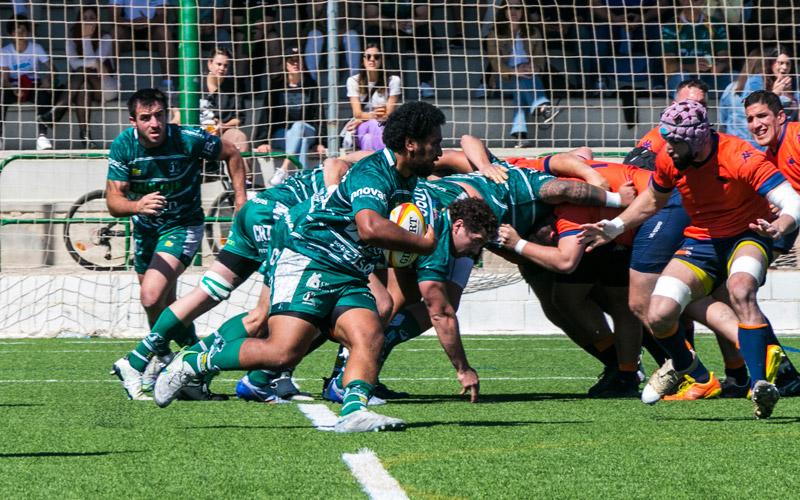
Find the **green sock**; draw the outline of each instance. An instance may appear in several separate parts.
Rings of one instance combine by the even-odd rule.
[[[192,323],[173,338],[180,347],[184,347],[196,344],[199,340],[196,331],[194,323]]]
[[[246,338],[248,335],[244,325],[243,320],[247,315],[247,313],[242,313],[227,320],[217,331],[222,338],[226,341],[236,340],[237,339]]]
[[[362,380],[354,380],[349,383],[345,389],[340,416],[344,416],[357,411],[365,410],[373,389],[372,385]]]
[[[184,357],[184,361],[190,364],[196,372],[204,374],[211,372],[227,371],[241,369],[239,361],[239,352],[242,345],[247,339],[238,339],[231,341],[225,341],[220,338],[221,342],[215,342],[209,351],[200,353],[196,352],[188,352]]]
[[[268,386],[273,380],[279,376],[279,372],[268,370],[252,370],[247,373],[248,380],[252,385],[260,388],[264,388]]]
[[[417,337],[423,333],[420,326],[412,314],[407,310],[401,310],[392,320],[384,333],[384,342],[379,360],[379,364],[382,366],[394,347],[413,338]]]
[[[127,359],[132,367],[139,372],[143,372],[155,354],[153,343],[157,342],[158,338],[154,338],[154,334],[150,333],[138,343],[136,347],[127,355]]]

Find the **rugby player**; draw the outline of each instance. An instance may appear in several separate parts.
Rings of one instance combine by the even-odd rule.
[[[111,144],[106,196],[109,213],[115,217],[132,217],[135,245],[134,266],[140,285],[140,298],[151,328],[167,305],[175,301],[177,279],[191,261],[202,242],[204,216],[202,211],[200,192],[203,160],[227,162],[235,197],[235,208],[240,208],[246,202],[244,162],[235,146],[199,128],[183,128],[166,122],[167,97],[157,89],[143,89],[134,93],[127,102],[132,127],[122,132]],[[113,370],[121,380],[130,399],[152,399],[142,393],[139,383],[125,383],[133,374],[143,372],[149,361],[149,356],[123,357],[114,363]],[[191,329],[178,341],[182,345],[189,345],[198,340]]]
[[[289,216],[280,220],[270,242],[271,303],[268,324],[270,335],[266,339],[250,338],[216,344],[207,355],[185,350],[178,354],[157,380],[154,390],[155,402],[162,407],[168,405],[186,384],[206,372],[247,369],[279,369],[295,366],[306,353],[320,330],[332,329],[332,337],[350,349],[350,358],[344,374],[345,393],[341,413],[335,427],[336,432],[357,432],[404,429],[405,424],[402,420],[377,414],[366,408],[376,379],[383,333],[374,298],[368,287],[368,276],[383,257],[383,248],[428,255],[435,250],[436,240],[431,226],[422,237],[409,232],[387,219],[391,209],[398,204],[411,201],[417,178],[431,174],[436,159],[441,155],[441,126],[446,122],[442,112],[426,102],[409,102],[398,108],[388,119],[384,131],[384,141],[388,147],[355,164],[331,196],[320,199],[312,198],[292,209]]]
[[[800,212],[800,198],[783,176],[762,154],[740,139],[712,131],[705,108],[700,102],[688,100],[671,104],[661,116],[661,133],[668,144],[658,156],[652,183],[623,213],[613,219],[585,225],[580,236],[590,250],[610,241],[627,229],[637,227],[666,204],[673,189],[678,188],[691,219],[682,248],[678,250],[657,281],[647,313],[648,326],[672,359],[655,372],[642,393],[642,400],[649,403],[657,402],[683,379],[703,383],[709,381],[710,374],[698,357],[687,345],[678,318],[685,307],[694,300],[706,296],[722,284],[726,285],[732,307],[739,321],[738,337],[741,351],[751,376],[751,387],[756,419],[770,416],[780,396],[774,384],[766,380],[765,365],[767,342],[775,335],[757,304],[756,291],[765,279],[773,240],[795,229]],[[771,222],[769,202],[781,209],[779,217]]]

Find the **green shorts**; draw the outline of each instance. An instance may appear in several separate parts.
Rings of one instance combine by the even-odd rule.
[[[153,257],[156,253],[166,253],[179,259],[185,266],[189,265],[202,244],[203,226],[176,227],[167,230],[162,233],[146,234],[134,233],[135,248],[134,267],[137,274],[144,274],[150,265]]]
[[[368,283],[366,279],[337,272],[315,262],[311,258],[295,252],[288,248],[283,248],[272,270],[271,305],[270,314],[293,312],[305,314],[323,321],[328,318],[336,307],[363,308],[377,312],[375,300],[368,287]]]
[[[262,262],[267,259],[272,228],[277,218],[288,212],[288,208],[279,202],[258,198],[254,198],[244,205],[235,218],[227,238],[224,248],[227,251],[254,261]]]

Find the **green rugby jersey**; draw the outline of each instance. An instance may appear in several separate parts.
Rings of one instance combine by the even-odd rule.
[[[326,192],[324,181],[324,169],[321,165],[311,170],[306,170],[291,176],[283,183],[277,186],[262,191],[258,196],[262,198],[276,201],[288,207],[292,207],[308,199],[314,194]]]
[[[110,148],[109,157],[108,180],[130,183],[128,199],[136,200],[149,193],[159,191],[166,199],[166,207],[158,216],[132,215],[134,226],[139,231],[161,231],[175,227],[201,225],[204,219],[201,202],[202,160],[217,160],[221,152],[221,140],[199,128],[184,128],[169,123],[166,128],[166,139],[160,146],[148,149],[141,145],[135,128],[127,128],[115,139]]]
[[[550,175],[532,169],[508,167],[508,181],[498,184],[478,173],[450,175],[432,183],[442,199],[451,199],[447,204],[464,195],[463,189],[459,187],[457,183],[465,184],[475,189],[478,193],[489,205],[501,224],[510,224],[522,235],[527,235],[537,222],[552,212],[552,206],[540,201],[540,190],[543,185],[556,178]]]
[[[440,192],[430,181],[420,180],[413,194],[413,200],[419,209],[428,225],[433,224],[434,230],[437,240],[437,246],[432,254],[425,256],[418,256],[413,266],[417,273],[417,282],[432,281],[443,282],[447,281],[456,258],[451,252],[452,242],[451,228],[452,224],[447,208],[456,198],[446,195],[440,197]]]
[[[336,191],[328,197],[315,196],[291,209],[292,228],[287,246],[296,251],[341,272],[365,277],[372,272],[376,264],[383,262],[383,250],[369,245],[360,240],[355,222],[355,216],[360,210],[371,209],[387,219],[392,208],[404,202],[410,202],[418,177],[404,178],[397,172],[395,154],[386,148],[363,159],[354,165],[342,179]]]

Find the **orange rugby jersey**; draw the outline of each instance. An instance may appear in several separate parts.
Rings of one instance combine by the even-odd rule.
[[[617,208],[582,206],[565,204],[555,206],[556,224],[556,230],[560,237],[575,235],[583,230],[579,227],[583,224],[596,222],[603,219],[612,219],[621,213],[623,209]],[[638,193],[649,188],[652,172],[632,166],[616,163],[589,161],[590,165],[608,181],[611,191],[616,192],[623,184],[632,180]],[[632,246],[635,230],[629,230],[617,237],[614,241],[625,246]]]
[[[658,192],[667,193],[676,187],[681,193],[683,204],[692,222],[684,231],[685,236],[697,239],[724,238],[738,235],[748,230],[748,226],[758,218],[769,220],[773,218],[765,195],[786,180],[764,154],[742,139],[722,133],[713,133],[711,140],[716,144],[708,161],[698,168],[693,166],[681,171],[675,168],[672,159],[663,148],[656,158],[656,167],[651,186]]]
[[[663,149],[666,144],[666,142],[660,134],[660,127],[655,127],[648,132],[637,144],[637,146],[651,151],[657,154]]]
[[[797,163],[800,161],[800,122],[786,122],[780,133],[778,143],[776,148],[767,147],[766,155],[767,159],[773,162],[790,183],[796,191],[800,191],[800,164]]]

